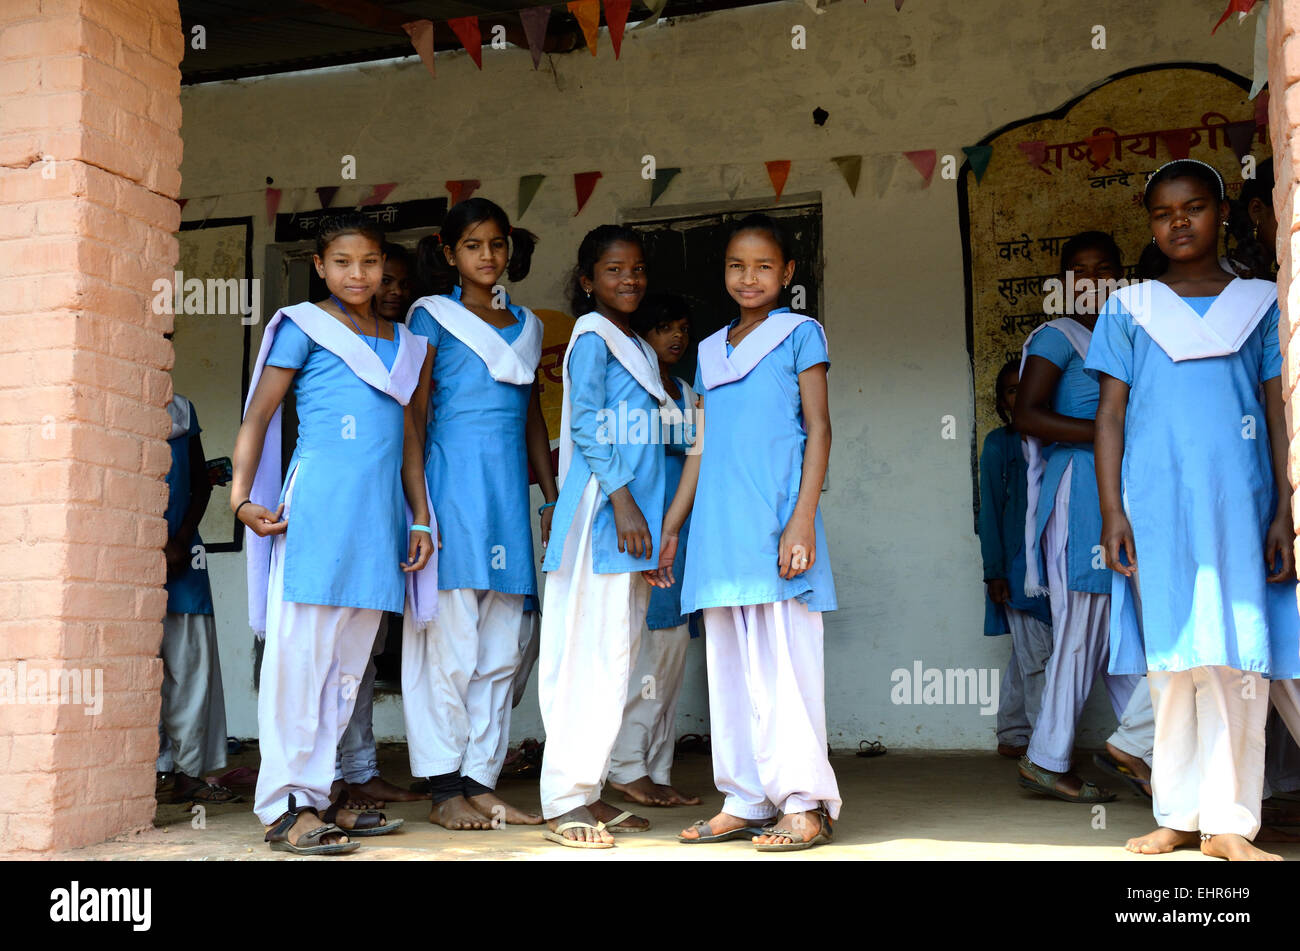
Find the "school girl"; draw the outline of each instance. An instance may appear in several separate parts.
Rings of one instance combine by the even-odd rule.
[[[1026,788],[1068,802],[1095,803],[1113,800],[1112,792],[1082,780],[1073,768],[1072,755],[1078,719],[1096,677],[1103,674],[1116,717],[1121,715],[1139,678],[1106,675],[1110,575],[1095,549],[1101,526],[1094,467],[1093,446],[1098,389],[1096,381],[1084,371],[1084,361],[1097,317],[1100,282],[1122,278],[1121,256],[1113,240],[1102,232],[1084,232],[1067,241],[1061,251],[1061,278],[1073,273],[1075,287],[1084,284],[1072,306],[1076,314],[1051,319],[1026,339],[1014,425],[1027,438],[1026,595],[1050,593],[1054,645],[1045,670],[1041,707],[1026,754],[1019,762],[1019,784]]]
[[[371,306],[383,272],[382,235],[365,216],[351,212],[321,221],[314,264],[331,294],[326,302],[298,304],[278,311],[265,330],[233,456],[232,511],[247,527],[250,625],[266,636],[259,695],[259,740],[262,757],[254,806],[272,849],[310,855],[335,854],[358,848],[352,837],[390,833],[402,824],[376,813],[345,810],[346,791],[331,804],[329,794],[338,743],[347,723],[384,611],[402,611],[405,595],[415,599],[417,616],[426,624],[435,608],[434,525],[424,482],[420,438],[412,402],[428,398],[427,344],[405,327],[380,320]],[[280,406],[292,386],[299,419],[296,446],[281,485]]]
[[[608,783],[630,801],[653,806],[698,805],[701,799],[681,793],[670,784],[675,743],[675,717],[691,631],[680,605],[680,580],[685,558],[689,520],[681,530],[675,562],[675,582],[673,587],[652,589],[636,663],[631,677],[622,723],[613,751]],[[656,353],[661,383],[674,405],[660,417],[665,455],[665,506],[670,503],[677,489],[686,456],[694,442],[695,391],[684,380],[673,376],[670,369],[682,359],[690,343],[690,306],[684,298],[672,294],[649,295],[630,323]]]
[[[1016,759],[1025,754],[1041,705],[1044,673],[1052,648],[1050,608],[1045,597],[1028,597],[1024,592],[1027,472],[1021,437],[1010,424],[1018,393],[1019,361],[1012,360],[1001,367],[996,380],[996,410],[1005,424],[987,434],[979,461],[980,493],[979,532],[986,588],[985,636],[1012,634],[1012,652],[1003,675],[997,718],[997,751],[1001,755]]]
[[[826,380],[829,359],[824,333],[816,320],[778,305],[796,270],[786,230],[766,215],[750,215],[737,224],[724,251],[724,278],[727,290],[740,307],[740,317],[699,344],[696,384],[702,411],[696,431],[704,452],[688,457],[677,493],[665,518],[656,586],[673,581],[672,565],[686,516],[695,508],[682,589],[682,611],[704,610],[715,786],[726,796],[720,813],[681,832],[680,840],[691,844],[750,837],[760,851],[793,851],[830,841],[842,800],[828,759],[825,723],[822,613],[837,607],[818,499],[827,469],[831,439]]]
[[[477,196],[451,208],[437,237],[421,241],[422,268],[451,272],[456,283],[450,294],[425,296],[413,303],[408,322],[413,332],[427,338],[432,364],[432,403],[428,409],[425,472],[441,531],[438,619],[425,631],[416,630],[409,617],[403,636],[402,669],[403,701],[412,774],[429,778],[433,804],[429,820],[452,830],[487,829],[506,824],[540,824],[543,818],[505,803],[494,792],[507,750],[515,673],[520,663],[519,639],[526,598],[536,592],[529,500],[529,464],[534,469],[547,502],[542,515],[543,542],[547,537],[556,493],[548,439],[535,376],[541,353],[542,323],[529,309],[512,303],[499,283],[504,275],[517,282],[527,275],[535,241],[533,234],[511,226],[502,208]]]
[[[1121,289],[1106,303],[1086,364],[1102,381],[1097,421],[1097,466],[1106,560],[1114,571],[1110,669],[1124,674],[1146,671],[1156,719],[1151,779],[1157,830],[1128,842],[1128,850],[1150,855],[1199,842],[1203,853],[1231,859],[1276,859],[1251,843],[1259,829],[1269,677],[1294,708],[1295,677],[1300,676],[1300,615],[1297,604],[1275,284],[1236,278],[1219,264],[1219,234],[1227,223],[1228,207],[1222,178],[1212,167],[1193,159],[1165,164],[1149,179],[1143,196],[1155,244],[1169,261],[1158,279]]]
[[[667,400],[654,350],[632,330],[631,321],[645,295],[647,280],[641,236],[624,226],[603,225],[588,233],[580,244],[571,293],[576,320],[562,366],[564,392],[560,433],[559,471],[561,487],[543,567],[547,571],[538,662],[538,697],[547,736],[540,785],[547,840],[578,848],[610,848],[614,833],[643,832],[650,823],[601,801],[600,795],[622,719],[647,608],[649,587],[641,572],[654,566],[664,505],[665,460],[655,421]]]

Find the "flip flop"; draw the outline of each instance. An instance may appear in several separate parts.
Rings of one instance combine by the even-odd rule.
[[[707,844],[724,842],[766,834],[771,825],[765,828],[753,825],[748,825],[722,833],[713,834],[709,820],[697,820],[689,827],[700,831],[696,838],[688,838],[678,835],[678,841],[684,844]],[[704,834],[704,830],[708,830],[708,835]]]
[[[170,804],[184,804],[197,803],[203,805],[222,805],[242,802],[243,798],[225,786],[211,782],[205,782],[189,789],[186,793],[178,795],[174,794],[170,800]]]
[[[351,838],[383,836],[396,831],[404,825],[404,819],[397,819],[389,822],[381,811],[358,811],[354,826],[350,829],[339,827],[344,834]],[[321,817],[326,823],[334,823],[340,810],[344,808],[349,800],[349,793],[346,785],[343,790]]]
[[[635,827],[619,828],[618,825],[628,819],[637,817],[633,812],[625,810],[621,812],[608,822],[598,822],[597,827],[605,829],[610,832],[616,834],[634,834],[650,831],[651,826],[649,823],[644,827]]]
[[[554,831],[547,829],[542,831],[543,838],[566,847],[586,849],[604,849],[613,848],[614,844],[600,841],[592,842],[565,838],[561,833],[574,828],[586,828],[599,831],[602,826],[580,821],[568,821],[560,824]]]
[[[1097,753],[1092,756],[1093,763],[1101,770],[1114,777],[1122,780],[1132,787],[1135,792],[1148,800],[1152,800],[1152,795],[1148,788],[1143,788],[1150,783],[1141,779],[1127,767],[1120,763],[1108,753]]]
[[[887,754],[887,748],[879,741],[870,741],[862,740],[859,745],[856,755],[860,757],[875,757]]]
[[[1025,788],[1067,802],[1089,804],[1109,802],[1118,798],[1116,794],[1102,788],[1091,782],[1086,782],[1082,784],[1079,794],[1070,795],[1054,788],[1054,783],[1062,774],[1039,767],[1026,757],[1020,758],[1018,784]]]
[[[790,852],[806,850],[818,845],[827,844],[833,841],[833,833],[832,822],[824,809],[818,809],[813,812],[820,817],[820,825],[818,833],[809,840],[799,840],[796,833],[791,830],[773,827],[764,830],[762,834],[776,836],[784,836],[793,839],[790,843],[756,844],[755,849],[759,852]]]

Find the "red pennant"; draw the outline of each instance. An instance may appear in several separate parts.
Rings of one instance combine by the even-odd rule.
[[[1037,168],[1046,172],[1042,167],[1047,158],[1046,145],[1043,141],[1018,142],[1017,146],[1026,157],[1032,167]]]
[[[482,70],[481,31],[478,16],[468,16],[449,19],[447,22],[478,68]]]
[[[371,193],[359,202],[357,207],[363,207],[383,202],[391,192],[397,185],[397,183],[375,184]]]
[[[1241,14],[1249,13],[1255,4],[1256,0],[1229,0],[1228,6],[1212,30],[1212,35],[1229,17],[1234,12]]]
[[[267,218],[268,224],[273,224],[278,209],[281,202],[282,193],[280,189],[272,188],[269,187],[265,189],[265,195]]]
[[[589,49],[594,57],[597,53],[597,42],[600,14],[600,0],[571,0],[567,4],[567,8],[577,20]]]
[[[1115,135],[1099,135],[1086,137],[1084,141],[1089,149],[1091,163],[1094,169],[1098,168],[1108,163],[1113,153],[1116,140]]]
[[[895,4],[896,12],[901,10],[904,0],[895,0]]]
[[[605,0],[604,5],[606,22],[615,54],[616,59],[620,57],[621,44],[630,10],[631,0]]]
[[[792,162],[788,160],[775,160],[764,162],[774,190],[776,200],[779,201],[788,177]]]
[[[1177,129],[1159,133],[1170,153],[1172,159],[1187,159],[1190,152],[1192,129]]]
[[[320,186],[315,189],[321,208],[325,209],[330,207],[336,194],[340,186]]]
[[[178,198],[177,201],[180,211],[184,212],[183,211],[186,205],[189,200],[188,198]]]
[[[1230,123],[1225,128],[1225,135],[1229,143],[1239,160],[1251,152],[1253,140],[1257,131],[1257,127],[1253,119]]]
[[[580,214],[593,192],[597,181],[603,174],[599,171],[588,171],[590,172],[575,173],[574,177],[575,191],[577,202],[577,210],[574,215]]]
[[[535,69],[539,67],[540,57],[543,52],[546,34],[546,28],[551,13],[549,5],[521,10],[519,14]]]
[[[481,181],[476,179],[466,179],[464,180],[452,180],[445,183],[450,195],[451,206],[454,206],[471,197],[475,190],[481,185]]]
[[[434,47],[434,24],[426,19],[402,24],[402,28],[408,35],[414,48],[431,76],[435,76]]]
[[[1269,90],[1266,88],[1260,92],[1255,101],[1255,121],[1257,126],[1267,126],[1269,119],[1268,115],[1269,99]]]
[[[930,150],[905,151],[904,154],[922,177],[924,181],[924,187],[928,187],[931,182],[932,176],[937,163],[937,152],[931,148]]]

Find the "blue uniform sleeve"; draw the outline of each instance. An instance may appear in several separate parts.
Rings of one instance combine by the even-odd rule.
[[[617,410],[606,403],[606,368],[610,355],[606,345],[597,333],[583,333],[573,342],[568,364],[570,386],[568,394],[571,408],[570,427],[575,448],[583,455],[600,488],[607,496],[633,481],[634,473],[620,457],[617,445]]]
[[[1134,321],[1127,311],[1113,295],[1106,302],[1095,326],[1085,363],[1085,371],[1096,380],[1103,373],[1131,386],[1133,381],[1133,335]]]
[[[703,408],[706,404],[706,389],[702,381],[702,373],[697,359],[697,364],[693,387],[699,399],[700,408]]]
[[[792,344],[794,353],[796,373],[800,373],[809,368],[821,363],[829,364],[829,355],[823,332],[812,320],[800,323],[791,334]]]
[[[1028,355],[1040,357],[1049,361],[1064,372],[1072,357],[1076,355],[1072,345],[1064,334],[1053,327],[1046,327],[1034,335],[1027,348]]]
[[[1007,460],[1003,448],[1003,429],[997,429],[990,433],[985,440],[979,463],[980,487],[979,536],[984,568],[984,580],[1009,579],[1009,569],[1005,556],[1006,546],[1002,534],[1003,518],[1007,501],[1005,488],[1007,484],[1006,471]]]
[[[1279,336],[1280,311],[1276,301],[1261,321],[1263,344],[1260,379],[1261,383],[1279,377],[1282,371],[1282,357]]]
[[[276,334],[266,361],[266,365],[292,369],[301,369],[305,364],[311,351],[312,341],[289,317],[285,317],[278,326]]]
[[[408,320],[408,328],[416,335],[426,337],[431,348],[438,349],[443,331],[441,326],[429,313],[423,306],[415,308]]]

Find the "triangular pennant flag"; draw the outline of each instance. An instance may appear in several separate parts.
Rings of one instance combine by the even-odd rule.
[[[1240,160],[1250,153],[1252,148],[1252,141],[1256,133],[1257,128],[1255,123],[1252,119],[1227,124],[1224,131],[1229,144]]]
[[[764,162],[775,193],[775,198],[778,203],[787,180],[791,166],[791,160],[774,160]]]
[[[463,180],[450,180],[445,183],[446,187],[450,194],[450,203],[454,206],[471,197],[474,191],[481,185],[481,181],[476,179],[467,179]]]
[[[681,172],[681,168],[677,167],[671,168],[659,168],[656,173],[655,177],[652,181],[650,204],[653,205],[657,199],[661,196],[668,187],[672,180]]]
[[[1084,142],[1088,146],[1090,161],[1094,169],[1104,166],[1109,162],[1114,150],[1116,139],[1113,134],[1088,136],[1084,138]]]
[[[631,0],[605,0],[604,4],[606,24],[608,28],[616,59],[620,57],[621,45],[631,5]]]
[[[856,196],[856,191],[860,177],[862,159],[861,155],[847,155],[832,158],[849,188],[852,195]]]
[[[723,187],[729,198],[734,199],[742,186],[744,178],[743,171],[739,167],[732,165],[725,165],[721,170],[721,175]]]
[[[403,30],[407,32],[413,46],[431,76],[435,76],[434,47],[434,24],[429,20],[423,19],[402,24]]]
[[[873,191],[877,199],[883,198],[891,182],[897,162],[897,153],[885,153],[870,157],[871,176],[873,184]]]
[[[320,186],[315,189],[321,208],[324,209],[329,208],[340,186]]]
[[[520,176],[518,190],[518,210],[517,217],[523,217],[546,176],[541,174],[532,174]]]
[[[987,145],[978,145],[970,147],[962,147],[962,150],[966,155],[977,184],[981,182],[991,158],[993,149]]]
[[[1255,0],[1229,0],[1228,6],[1212,30],[1212,35],[1229,17],[1234,12],[1239,13],[1239,19],[1248,14],[1255,4]]]
[[[281,202],[282,193],[279,189],[269,187],[265,189],[265,199],[268,224],[273,224],[277,212]]]
[[[632,31],[654,26],[660,17],[665,6],[668,0],[642,0],[642,4],[647,7],[649,12],[646,18],[638,22],[632,29]]]
[[[1173,129],[1158,133],[1160,137],[1166,146],[1172,159],[1185,159],[1189,156],[1193,131],[1192,129]]]
[[[577,209],[575,216],[580,214],[593,192],[597,181],[603,174],[599,171],[588,171],[590,172],[574,173],[575,192],[577,201]]]
[[[539,67],[540,60],[544,47],[547,26],[551,12],[549,5],[520,10],[519,14],[535,69]]]
[[[600,0],[571,0],[567,4],[568,9],[576,18],[592,55],[596,56],[600,13]]]
[[[1257,126],[1268,126],[1269,118],[1268,112],[1270,95],[1269,91],[1266,87],[1255,100],[1255,121]]]
[[[374,186],[372,192],[358,203],[357,207],[362,207],[383,202],[391,192],[397,185],[397,183],[387,183],[385,184],[379,184]]]
[[[1264,0],[1258,15],[1257,19],[1253,58],[1253,78],[1249,98],[1253,100],[1268,82],[1268,47],[1267,38],[1268,0]]]
[[[903,4],[904,0],[895,0],[895,5],[896,11],[900,11]]]
[[[185,207],[189,200],[188,198],[178,198],[177,201],[180,211],[183,212]]]
[[[478,16],[466,16],[448,19],[447,23],[475,63],[478,68],[482,70],[481,31]]]
[[[934,149],[924,150],[907,151],[903,153],[922,177],[924,181],[923,187],[928,187],[931,182],[932,177],[937,161],[937,154]]]
[[[1032,167],[1045,171],[1042,167],[1047,158],[1046,149],[1046,143],[1042,141],[1030,141],[1026,142],[1017,143],[1017,146],[1026,157]]]

